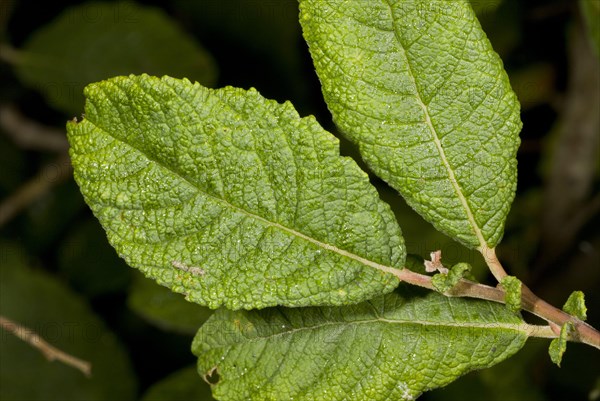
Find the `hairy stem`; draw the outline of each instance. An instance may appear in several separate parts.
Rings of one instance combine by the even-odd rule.
[[[540,298],[531,291],[528,287],[522,284],[522,305],[524,309],[549,322],[561,326],[568,322],[572,322],[575,330],[572,340],[590,345],[600,350],[600,332],[588,324],[577,318],[553,306]]]
[[[540,298],[536,295],[524,284],[522,284],[521,296],[523,309],[545,320],[551,324],[561,326],[568,322],[572,322],[575,328],[575,335],[572,340],[585,343],[594,347],[600,350],[600,333],[596,329],[577,318],[553,306]],[[497,257],[494,248],[488,248],[484,246],[480,250],[490,270],[499,282],[508,275]]]
[[[43,167],[36,176],[16,190],[16,191],[0,203],[0,228],[17,215],[24,209],[51,189],[71,176],[71,167],[69,158],[67,153],[63,151],[53,163],[48,164]]]
[[[551,324],[561,326],[569,321],[573,323],[575,330],[575,334],[571,340],[587,344],[600,350],[600,333],[596,329],[577,318],[563,311],[558,309],[539,298],[527,287],[523,284],[522,289],[522,308],[527,311],[545,320]],[[444,293],[445,296],[460,297],[466,297],[482,299],[501,303],[505,303],[505,291],[499,288],[473,282],[462,278],[451,290]],[[435,291],[434,287],[431,280],[431,276],[420,274],[406,268],[393,272],[401,280],[405,282]],[[545,330],[537,329],[528,333],[532,336],[548,338],[558,337],[558,333],[553,333],[548,326]],[[504,270],[498,261],[498,266]]]
[[[0,316],[0,327],[39,350],[49,361],[58,360],[81,371],[85,376],[90,377],[91,375],[91,363],[80,359],[66,353],[54,347],[47,342],[36,333],[30,329],[20,325],[7,318]]]
[[[0,131],[7,135],[16,145],[24,149],[39,150],[39,151],[66,152],[69,148],[64,130],[58,129],[40,124],[37,122],[28,118],[19,112],[17,108],[11,105],[0,105]]]
[[[490,248],[486,245],[482,245],[479,249],[480,253],[482,254],[489,269],[497,281],[501,282],[503,278],[508,275],[501,264],[496,255],[495,248]]]

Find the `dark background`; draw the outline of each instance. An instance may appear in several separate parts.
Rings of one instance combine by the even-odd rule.
[[[597,51],[591,41],[577,1],[506,0],[502,1],[475,1],[483,28],[501,57],[522,105],[522,144],[518,154],[519,170],[518,191],[498,253],[506,268],[553,305],[561,306],[573,290],[585,291],[590,323],[600,327],[600,232],[599,153],[600,75]],[[5,46],[0,64],[0,103],[4,114],[0,126],[0,200],[0,248],[2,265],[17,263],[58,283],[59,291],[68,292],[115,335],[122,348],[126,374],[123,394],[144,394],[150,386],[170,374],[195,362],[189,349],[193,332],[174,324],[171,317],[181,309],[157,317],[144,315],[143,307],[132,306],[131,289],[140,279],[115,256],[75,185],[59,139],[55,147],[19,143],[17,127],[32,123],[50,136],[64,135],[64,122],[79,114],[55,107],[47,96],[48,87],[28,83],[20,71],[22,61],[6,55],[7,49],[26,50],[32,35],[81,1],[7,1],[0,6],[0,42]],[[256,87],[264,97],[291,101],[302,115],[314,114],[323,126],[340,137],[331,121],[297,21],[297,4],[294,0],[166,1],[141,1],[137,3],[159,8],[213,57],[218,75],[212,86]],[[546,340],[532,339],[519,354],[489,370],[472,373],[444,389],[425,394],[422,399],[527,400],[600,399],[600,353],[587,346],[570,343],[560,369],[549,361]],[[426,257],[431,250],[442,249],[451,261],[471,261],[478,279],[489,280],[477,256],[438,233],[413,212],[377,178],[373,177],[383,199],[391,203],[401,224],[410,252]],[[47,302],[41,296],[45,293],[18,282],[24,289],[12,298],[3,296],[0,312],[29,308],[33,310],[26,321],[31,325],[58,296],[51,293]],[[13,381],[7,355],[10,351],[6,345],[0,355],[0,381],[5,388]],[[31,356],[31,364],[49,365],[56,371],[58,363]],[[354,147],[343,140],[342,152],[359,159]],[[22,382],[21,386],[36,386],[42,378],[36,376]],[[67,373],[60,385],[68,394],[70,385]],[[23,118],[16,124],[7,123],[6,115]],[[74,75],[73,80],[82,86],[86,83]],[[42,68],[38,73],[42,82],[46,76]],[[36,189],[27,197],[27,185]],[[10,341],[3,333],[0,344]]]

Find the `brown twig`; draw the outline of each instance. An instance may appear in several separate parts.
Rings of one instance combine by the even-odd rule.
[[[545,320],[551,325],[561,326],[570,321],[574,326],[576,335],[570,340],[588,344],[600,350],[600,332],[591,326],[577,318],[549,304],[535,295],[530,289],[523,284],[522,287],[522,309],[527,311]],[[462,278],[451,290],[444,293],[444,295],[452,297],[466,297],[482,299],[501,303],[505,303],[505,292],[501,288],[488,286],[483,284],[473,282]],[[392,273],[404,282],[432,290],[436,290],[432,283],[431,276],[420,274],[405,268],[401,270],[396,270]],[[494,267],[499,275],[507,275],[497,258],[486,258],[486,261],[494,259]],[[544,332],[544,337],[548,337],[547,332]]]
[[[62,362],[79,370],[87,377],[91,377],[91,363],[72,356],[51,345],[42,338],[36,333],[30,329],[20,325],[5,317],[0,316],[0,327],[39,350],[49,361],[57,360]]]
[[[65,152],[69,146],[64,131],[56,128],[50,127],[40,124],[25,117],[14,107],[10,105],[0,105],[0,126],[5,133],[19,146],[25,149],[48,151]]]
[[[522,284],[521,294],[522,308],[527,311],[545,320],[551,325],[563,326],[566,322],[572,322],[575,328],[576,336],[572,340],[579,341],[600,349],[600,333],[594,328],[576,317],[569,314],[553,306],[537,296],[524,284]],[[496,255],[494,248],[489,248],[485,247],[481,251],[488,266],[498,281],[507,276],[506,272]]]
[[[21,62],[22,58],[22,53],[18,50],[4,43],[0,43],[0,60],[6,62],[10,64],[17,64]]]
[[[70,177],[72,168],[66,151],[53,162],[43,167],[34,178],[27,182],[7,198],[0,203],[0,226],[4,225],[14,217],[22,210],[45,193],[51,188],[64,181]]]

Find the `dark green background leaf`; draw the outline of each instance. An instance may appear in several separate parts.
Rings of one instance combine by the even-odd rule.
[[[175,372],[162,380],[151,386],[143,396],[140,401],[213,401],[210,387],[199,375],[196,366],[194,365]]]
[[[153,324],[166,330],[179,332],[193,335],[205,321],[209,318],[213,311],[205,307],[186,301],[182,295],[174,292],[150,279],[144,277],[140,274],[136,274],[130,290],[127,303],[130,308]]]
[[[82,293],[89,297],[93,297],[126,289],[130,282],[132,273],[130,268],[119,257],[106,240],[106,236],[97,220],[89,219],[74,227],[62,243],[59,252],[58,266],[61,273],[70,283]]]
[[[0,400],[55,400],[59,401],[74,400],[105,400],[109,399],[132,400],[135,395],[136,381],[127,354],[115,337],[81,299],[48,273],[27,266],[24,251],[21,247],[5,243],[0,243],[0,314],[36,332],[52,345],[76,357],[92,363],[92,378],[87,378],[78,370],[57,361],[49,362],[39,350],[1,329],[0,346]]]
[[[17,73],[24,82],[42,92],[53,106],[71,115],[79,115],[83,110],[84,99],[82,94],[84,85],[114,76],[141,73],[189,78],[210,86],[216,81],[216,68],[211,56],[192,38],[187,35],[179,26],[159,9],[140,5],[132,2],[91,2],[68,9],[50,24],[36,32],[24,46],[17,64]]]

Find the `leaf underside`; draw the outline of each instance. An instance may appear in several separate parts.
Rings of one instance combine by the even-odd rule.
[[[441,231],[472,248],[495,247],[502,237],[505,219],[513,199],[516,186],[516,153],[519,143],[518,134],[520,130],[519,105],[500,60],[488,41],[467,1],[423,1],[300,0],[301,24],[321,83],[324,96],[336,124],[353,141],[358,144],[362,156],[372,170],[402,194],[408,204]]]
[[[269,400],[412,400],[424,392],[447,384],[471,370],[489,367],[511,356],[523,346],[527,337],[520,327],[522,321],[500,304],[446,297],[440,294],[409,288],[403,284],[394,292],[360,304],[335,308],[328,307],[299,309],[273,308],[260,311],[238,311],[218,310],[197,333],[191,348],[198,358],[198,372],[213,384],[214,398],[228,401]]]
[[[273,306],[339,305],[360,302],[391,290],[399,284],[394,275],[381,271],[381,266],[402,268],[405,257],[405,249],[400,230],[388,205],[382,202],[363,171],[350,159],[339,155],[338,140],[320,127],[313,117],[300,118],[290,103],[279,104],[264,98],[254,89],[248,91],[229,87],[215,90],[168,77],[160,79],[143,75],[116,78],[87,86],[85,120],[67,125],[75,178],[88,204],[105,229],[110,242],[127,262],[172,290],[186,294],[189,300],[214,308],[223,305],[231,309]]]

